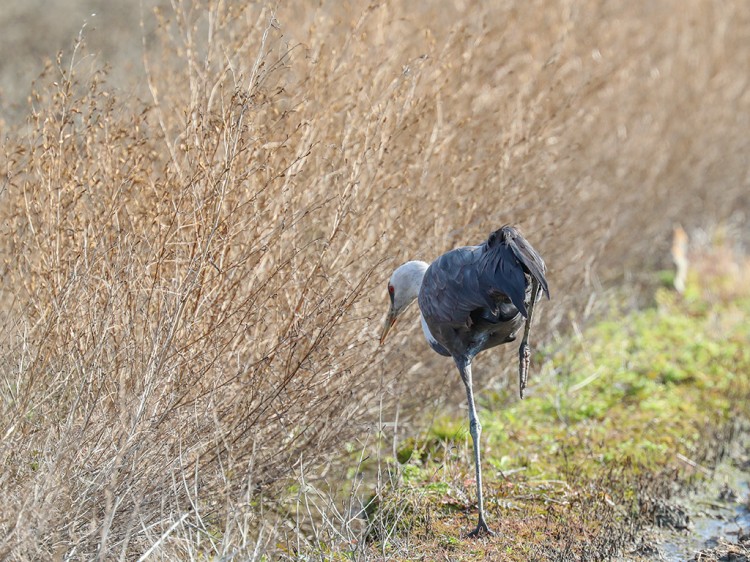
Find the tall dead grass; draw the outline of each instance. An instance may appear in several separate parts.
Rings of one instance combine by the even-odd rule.
[[[77,48],[51,65],[36,85],[26,125],[8,132],[3,146],[2,283],[0,498],[0,558],[131,559],[145,554],[181,559],[206,555],[257,557],[274,536],[265,512],[283,480],[303,466],[318,466],[378,420],[378,409],[431,394],[431,373],[407,356],[432,361],[422,345],[404,342],[414,332],[403,327],[386,365],[374,339],[386,301],[381,287],[392,266],[409,257],[431,258],[454,245],[477,242],[502,223],[518,223],[549,263],[554,302],[545,306],[539,325],[555,332],[595,294],[598,282],[667,258],[673,219],[689,226],[727,220],[742,223],[747,209],[749,100],[746,69],[750,11],[744,3],[679,2],[615,4],[558,2],[454,3],[322,4],[300,8],[174,0],[171,12],[155,12],[159,41],[142,51],[150,100],[126,99]]]

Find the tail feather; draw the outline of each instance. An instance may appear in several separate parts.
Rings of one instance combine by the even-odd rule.
[[[545,295],[550,298],[548,284],[545,275],[546,267],[542,258],[516,228],[506,225],[491,234],[486,244],[488,262],[492,263],[493,277],[498,290],[507,295],[523,316],[527,316],[525,300],[526,296],[526,274],[532,276],[538,283]]]
[[[517,229],[509,226],[505,226],[500,229],[504,236],[505,242],[510,248],[516,257],[523,265],[528,273],[537,280],[548,299],[550,298],[547,280],[545,276],[546,270],[546,265],[542,258],[524,237],[520,233]]]

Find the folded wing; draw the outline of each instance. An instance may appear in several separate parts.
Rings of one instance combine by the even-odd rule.
[[[419,298],[419,306],[424,316],[431,325],[468,326],[481,321],[492,323],[505,322],[513,318],[519,311],[525,318],[527,314],[526,303],[529,276],[535,278],[543,291],[549,297],[548,287],[545,275],[545,264],[539,255],[514,227],[505,226],[491,234],[489,238],[483,245],[458,248],[442,255],[430,265],[423,280]]]

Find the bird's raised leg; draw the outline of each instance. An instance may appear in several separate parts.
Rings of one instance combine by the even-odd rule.
[[[530,301],[528,306],[523,338],[519,348],[519,386],[520,398],[523,399],[528,377],[528,372],[530,361],[530,350],[528,344],[528,340],[533,313],[535,303],[538,297],[540,285],[538,281],[532,276],[531,283],[532,287]]]
[[[471,365],[470,360],[462,359],[457,359],[456,362],[466,389],[469,412],[470,424],[470,432],[472,437],[475,463],[477,491],[478,505],[478,521],[476,529],[469,534],[469,537],[475,537],[479,536],[483,533],[490,535],[494,535],[485,522],[484,515],[482,480],[481,469],[480,448],[481,424],[477,415],[473,394]]]

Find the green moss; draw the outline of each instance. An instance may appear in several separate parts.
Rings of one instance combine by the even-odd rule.
[[[445,548],[451,550],[455,549],[456,547],[460,545],[460,541],[454,536],[445,534],[441,534],[438,538],[438,543],[440,547]]]
[[[446,416],[441,416],[435,420],[430,429],[430,435],[438,440],[445,442],[452,442],[458,440],[462,440],[468,431],[464,420]]]
[[[399,463],[404,464],[412,460],[418,461],[421,457],[416,440],[413,438],[409,438],[403,442],[397,453],[397,459]]]

